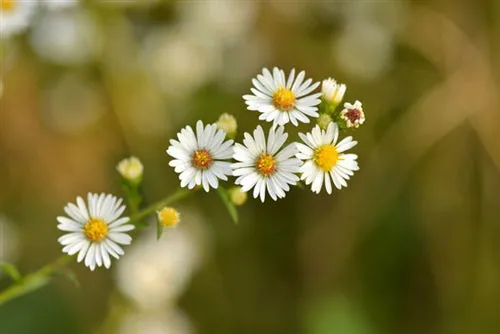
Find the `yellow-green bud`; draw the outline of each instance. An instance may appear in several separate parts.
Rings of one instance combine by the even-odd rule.
[[[241,187],[233,187],[228,190],[230,200],[234,205],[239,206],[243,205],[246,202],[247,198],[247,193],[242,191],[241,192]]]
[[[317,123],[322,130],[326,130],[331,122],[333,122],[332,118],[330,115],[326,114],[320,114],[320,115],[317,119]]]
[[[227,113],[223,113],[225,114],[221,114],[217,122],[216,123],[217,128],[221,129],[226,132],[228,138],[233,138],[236,136],[237,128],[237,122],[236,118],[232,115]]]
[[[134,156],[121,160],[116,167],[117,170],[124,179],[132,183],[136,183],[137,184],[141,182],[143,173],[143,166],[140,160]]]
[[[157,210],[157,214],[158,220],[161,225],[165,227],[176,227],[180,221],[180,216],[179,212],[175,209],[171,207],[165,207],[158,211]]]

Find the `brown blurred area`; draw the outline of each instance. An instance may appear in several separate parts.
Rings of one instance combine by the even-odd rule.
[[[492,334],[500,332],[500,100],[500,2],[493,0],[467,1],[264,1],[149,1],[122,5],[97,1],[80,3],[77,7],[39,14],[28,31],[2,44],[2,94],[0,100],[0,214],[6,216],[19,232],[20,249],[17,263],[23,272],[34,270],[60,255],[55,217],[62,214],[63,205],[88,192],[110,192],[121,196],[114,165],[122,158],[135,154],[145,163],[144,194],[148,203],[176,190],[177,180],[164,151],[179,129],[200,119],[211,123],[224,111],[237,116],[240,138],[257,124],[257,114],[246,110],[241,96],[249,91],[252,78],[264,67],[301,68],[317,81],[331,76],[347,85],[346,101],[362,100],[367,122],[352,134],[359,143],[355,149],[362,169],[350,180],[349,187],[329,196],[295,188],[285,199],[276,203],[249,200],[240,211],[241,222],[234,226],[215,194],[198,194],[186,202],[185,210],[199,213],[210,238],[204,259],[176,303],[192,324],[191,331],[171,330],[167,333],[283,333],[344,334],[395,333]],[[136,309],[117,287],[115,270],[91,272],[75,263],[71,265],[81,284],[80,290],[58,277],[48,288],[0,308],[0,333],[4,322],[11,333],[58,333],[62,322],[67,333],[133,333],[121,329],[122,314]],[[37,37],[45,15],[71,15],[83,12],[94,28],[82,32],[87,45],[56,44],[49,30]],[[50,52],[77,54],[92,49],[85,61],[51,58]],[[32,326],[21,324],[26,313]],[[0,288],[9,282],[0,276]],[[298,131],[288,126],[291,138]]]

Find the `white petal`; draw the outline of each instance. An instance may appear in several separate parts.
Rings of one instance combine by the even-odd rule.
[[[83,199],[79,196],[77,198],[77,204],[82,215],[85,219],[85,220],[89,220],[89,214],[87,210],[87,208]]]
[[[108,253],[104,243],[101,243],[100,246],[100,250],[104,266],[106,267],[104,268],[110,268],[111,264],[111,261]]]
[[[132,238],[128,235],[124,233],[120,233],[118,232],[116,233],[112,231],[110,231],[108,235],[109,239],[110,239],[115,242],[120,244],[127,245],[131,243]]]
[[[90,241],[86,240],[85,239],[85,243],[82,246],[78,254],[77,258],[77,262],[80,263],[84,258],[87,253],[88,250],[91,244]]]
[[[85,265],[91,269],[93,271],[95,268],[96,263],[95,256],[96,245],[94,243],[92,244],[91,244],[86,254],[85,259]]]

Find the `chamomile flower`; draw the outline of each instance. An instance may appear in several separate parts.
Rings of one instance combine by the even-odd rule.
[[[14,34],[22,31],[28,27],[31,18],[37,6],[37,1],[9,0],[0,0],[0,37],[8,37]]]
[[[290,122],[297,127],[299,122],[310,123],[309,117],[319,117],[317,105],[321,102],[319,98],[321,93],[308,95],[318,87],[320,83],[318,82],[313,83],[312,79],[304,80],[306,72],[302,71],[295,78],[295,69],[292,69],[287,79],[283,70],[274,67],[272,75],[268,68],[264,68],[262,74],[257,75],[252,81],[254,88],[250,88],[253,95],[243,95],[248,110],[257,111],[261,113],[259,119],[279,125],[284,125]]]
[[[209,191],[210,187],[215,189],[218,188],[218,179],[227,180],[227,175],[231,175],[232,171],[230,163],[222,160],[230,159],[233,154],[233,140],[224,141],[226,134],[223,130],[217,129],[217,125],[213,124],[204,126],[201,120],[196,123],[196,134],[190,126],[185,127],[177,135],[178,140],[170,140],[170,145],[166,152],[174,158],[169,164],[179,174],[179,178],[181,182],[181,187],[187,187],[191,189],[198,185],[202,185],[205,191]]]
[[[125,206],[121,204],[123,199],[117,199],[114,195],[96,194],[89,193],[87,205],[81,197],[77,197],[76,205],[72,203],[68,203],[64,210],[69,217],[57,216],[57,221],[59,222],[58,229],[67,233],[59,238],[58,241],[63,247],[62,251],[70,255],[78,253],[77,262],[85,261],[83,263],[93,271],[97,267],[103,266],[107,268],[111,267],[111,262],[110,255],[117,259],[125,253],[120,245],[127,245],[131,243],[131,237],[125,233],[134,229],[134,225],[130,224],[125,224],[129,221],[128,217],[120,217],[125,210]]]
[[[253,198],[260,196],[261,201],[265,202],[266,190],[275,202],[278,198],[283,198],[290,189],[289,185],[295,185],[299,178],[295,173],[299,172],[300,161],[294,157],[297,151],[294,143],[292,143],[281,149],[288,136],[283,127],[271,128],[267,140],[267,144],[262,127],[258,126],[253,133],[253,137],[248,133],[244,134],[243,144],[236,143],[235,145],[233,158],[238,161],[231,166],[234,168],[233,175],[237,177],[235,183],[242,186],[241,191],[246,192],[253,188]]]
[[[324,183],[328,195],[332,193],[332,188],[331,181],[339,189],[347,186],[346,180],[349,180],[354,171],[359,170],[357,159],[357,155],[343,153],[358,144],[351,137],[347,137],[337,143],[339,132],[337,124],[332,122],[326,130],[321,130],[317,124],[310,133],[305,134],[299,133],[300,137],[305,144],[297,143],[298,152],[295,156],[305,162],[300,168],[301,178],[307,185],[312,184],[311,190],[316,193],[319,193]]]

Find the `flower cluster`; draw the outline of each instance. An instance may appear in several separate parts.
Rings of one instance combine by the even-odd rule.
[[[315,193],[320,193],[323,188],[331,195],[334,187],[340,190],[359,168],[356,154],[346,153],[358,143],[350,136],[340,139],[340,131],[357,128],[364,123],[365,118],[360,101],[345,104],[342,110],[338,109],[346,91],[346,86],[331,79],[323,80],[321,92],[314,92],[321,84],[305,77],[305,72],[301,71],[296,75],[293,69],[287,77],[282,69],[275,68],[271,71],[265,68],[253,81],[252,94],[242,96],[249,111],[258,111],[260,120],[270,123],[268,131],[260,124],[251,132],[244,132],[240,142],[236,141],[238,125],[235,117],[224,113],[215,124],[204,124],[200,119],[193,128],[187,125],[179,132],[166,151],[173,159],[168,163],[179,175],[180,187],[189,189],[200,188],[207,192],[219,188],[221,181],[228,181],[230,177],[235,177],[235,186],[219,191],[235,222],[237,218],[235,206],[243,205],[249,192],[264,203],[266,196],[275,201],[285,197],[292,187],[302,182]],[[77,262],[83,262],[92,270],[98,267],[111,267],[111,257],[118,259],[124,252],[121,246],[130,244],[132,239],[126,232],[132,231],[140,219],[149,213],[156,212],[159,238],[163,229],[178,226],[181,214],[174,208],[166,205],[168,201],[144,210],[146,214],[139,213],[142,200],[140,190],[144,169],[140,160],[134,156],[121,161],[116,168],[120,176],[132,218],[122,216],[126,208],[121,200],[112,195],[88,193],[87,202],[78,196],[75,204],[69,203],[64,209],[68,217],[58,217],[58,228],[67,233],[58,239],[64,253],[77,256]],[[289,123],[296,126],[312,123],[310,119],[316,119],[316,123],[309,132],[299,132],[297,141],[290,140],[285,128]]]
[[[249,110],[259,112],[259,120],[272,123],[266,134],[262,126],[258,125],[251,133],[245,132],[241,143],[230,140],[225,141],[227,131],[231,138],[235,138],[237,126],[235,117],[224,114],[216,124],[204,125],[202,121],[197,122],[195,131],[188,125],[177,134],[177,140],[171,140],[167,153],[174,159],[169,162],[179,175],[181,187],[192,189],[197,186],[202,186],[205,191],[218,187],[219,180],[227,181],[229,175],[236,177],[234,184],[241,186],[241,192],[252,192],[253,196],[264,202],[267,194],[274,200],[285,197],[290,188],[302,180],[307,185],[311,185],[312,192],[319,193],[324,185],[327,193],[332,194],[332,183],[338,189],[347,186],[347,180],[358,170],[357,155],[346,152],[358,143],[349,136],[339,141],[339,131],[353,128],[358,128],[365,120],[361,102],[345,103],[343,111],[336,108],[342,101],[347,87],[330,78],[322,81],[322,92],[314,92],[321,84],[307,77],[303,70],[297,74],[293,68],[287,77],[284,71],[275,67],[271,72],[266,68],[252,80],[251,94],[242,96]],[[289,123],[297,127],[300,123],[309,124],[312,118],[317,118],[317,124],[307,133],[298,133],[302,143],[292,141],[287,143],[288,135],[285,131],[285,126]]]

